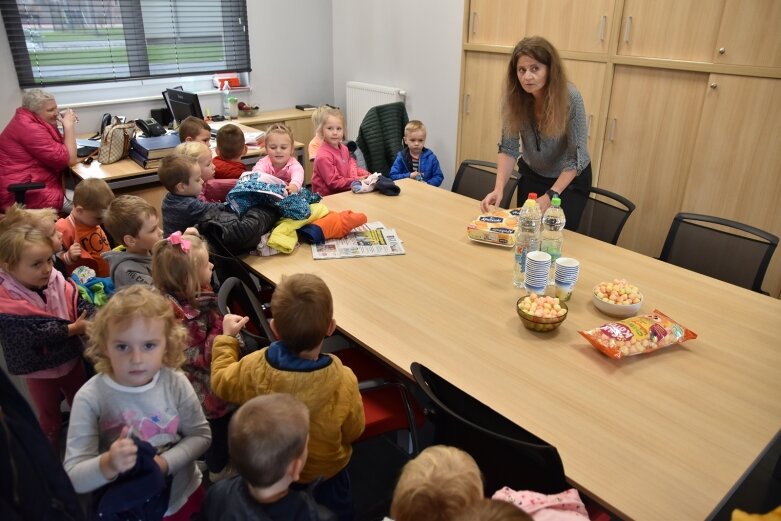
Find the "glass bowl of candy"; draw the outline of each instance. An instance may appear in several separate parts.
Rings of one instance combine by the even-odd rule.
[[[517,313],[526,328],[535,331],[542,332],[546,332],[554,330],[566,319],[568,311],[567,305],[556,298],[548,296],[541,296],[531,293],[523,296],[517,301],[516,308]]]
[[[597,309],[609,316],[623,318],[634,316],[638,313],[642,303],[643,297],[638,288],[624,279],[614,279],[613,281],[600,283],[593,287],[592,301]]]

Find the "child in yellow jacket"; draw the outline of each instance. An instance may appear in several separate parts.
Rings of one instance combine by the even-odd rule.
[[[336,357],[320,352],[324,338],[334,332],[336,325],[333,315],[333,303],[330,291],[321,278],[310,274],[298,274],[284,277],[274,292],[271,304],[275,314],[270,324],[278,339],[268,347],[241,358],[237,339],[229,336],[217,336],[213,344],[211,385],[217,395],[230,402],[243,403],[258,395],[272,393],[289,393],[305,403],[310,410],[310,435],[308,445],[308,459],[298,482],[303,488],[319,477],[325,478],[314,490],[315,501],[334,511],[341,519],[353,519],[353,509],[349,478],[346,469],[352,453],[352,442],[363,433],[365,420],[362,401],[354,373]]]

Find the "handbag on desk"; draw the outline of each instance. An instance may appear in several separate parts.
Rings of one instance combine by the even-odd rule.
[[[116,162],[128,156],[130,148],[130,143],[135,134],[136,128],[135,122],[125,123],[121,123],[116,116],[111,124],[106,126],[103,132],[97,159],[102,164],[108,164]]]

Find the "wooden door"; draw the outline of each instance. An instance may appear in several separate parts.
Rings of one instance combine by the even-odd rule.
[[[471,0],[467,23],[467,39],[468,43],[503,45],[514,46],[526,33],[527,0]]]
[[[495,162],[497,157],[497,144],[500,140],[501,129],[500,100],[504,78],[509,60],[509,56],[505,54],[496,54],[467,52],[465,60],[464,81],[461,104],[461,127],[458,164],[465,159],[479,159]]]
[[[714,50],[713,59],[714,63],[776,67],[781,67],[781,3],[777,0],[726,0],[720,29]]]
[[[604,53],[608,52],[608,45],[610,38],[614,4],[614,0],[592,0],[587,2],[580,0],[529,0],[527,34],[544,36],[559,50]]]
[[[596,130],[598,126],[597,118],[599,117],[604,86],[606,64],[597,62],[570,60],[563,60],[568,80],[576,86],[581,93],[584,101],[589,132],[588,136],[589,152],[593,162],[596,155],[595,147],[598,141]]]
[[[618,45],[618,55],[651,57],[711,62],[725,0],[625,0]]]
[[[709,214],[742,222],[781,236],[781,212],[778,208],[781,197],[781,148],[778,143],[781,132],[781,118],[769,116],[781,114],[781,79],[744,77],[714,74],[710,76],[708,86],[703,88],[705,99],[681,211]],[[777,250],[765,279],[764,289],[776,297],[781,293],[781,253]]]
[[[673,217],[680,210],[705,90],[707,75],[700,73],[622,66],[616,66],[605,134],[598,186],[613,191],[630,199],[637,207],[624,228],[618,245],[651,256],[658,256]]]

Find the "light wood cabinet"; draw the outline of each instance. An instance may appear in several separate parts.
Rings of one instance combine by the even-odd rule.
[[[637,56],[711,62],[725,0],[625,0],[618,44],[618,55]]]
[[[604,53],[608,52],[614,6],[614,0],[593,0],[589,1],[575,0],[529,0],[526,35],[539,35],[545,37],[559,50]]]
[[[526,33],[527,0],[471,0],[469,10],[467,14],[467,39],[468,43],[504,45],[514,46]]]
[[[673,217],[680,210],[697,129],[698,119],[706,89],[707,74],[682,71],[661,71],[638,67],[617,66],[615,71],[602,156],[598,186],[619,193],[634,202],[637,208],[627,222],[618,244],[649,256],[658,256]]]
[[[713,59],[714,63],[776,67],[781,67],[781,3],[777,0],[726,0],[722,21],[714,51]]]
[[[461,127],[459,147],[458,164],[465,159],[479,159],[495,162],[497,157],[497,145],[501,136],[501,119],[500,108],[502,87],[509,59],[509,55],[472,52],[467,54],[464,65],[464,83],[461,104]]]
[[[313,162],[309,160],[308,153],[308,144],[314,136],[314,129],[310,116],[304,119],[285,120],[285,124],[290,127],[296,140],[304,144],[305,150],[304,149],[305,184],[307,185],[311,184]]]
[[[781,199],[781,183],[779,179],[779,166],[781,162],[781,149],[778,145],[778,138],[781,134],[781,118],[768,116],[781,114],[781,79],[753,78],[713,74],[704,88],[704,103],[688,179],[682,204],[682,211],[714,215],[742,222],[781,236],[781,213],[778,209],[778,203]],[[764,289],[777,296],[781,290],[781,253],[777,251],[765,279]]]
[[[568,80],[576,86],[583,97],[588,125],[588,136],[589,152],[593,162],[596,155],[598,119],[600,112],[606,66],[604,63],[572,60],[563,60]]]

